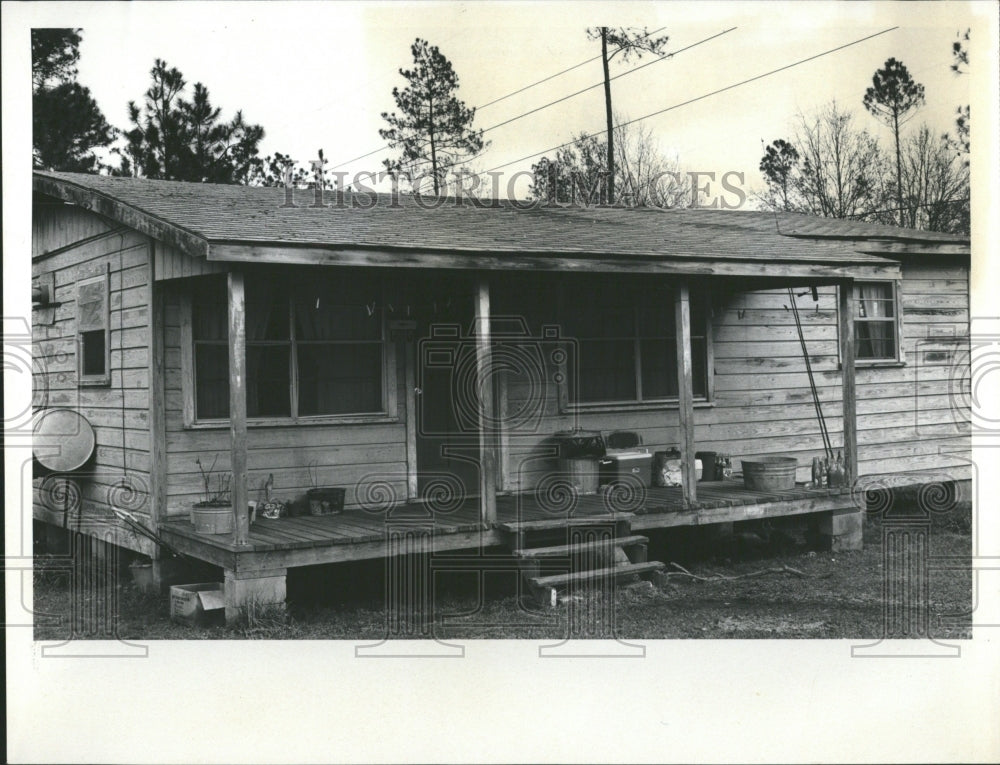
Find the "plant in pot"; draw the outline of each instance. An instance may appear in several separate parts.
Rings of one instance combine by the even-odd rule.
[[[311,488],[307,492],[307,497],[310,515],[317,516],[339,514],[343,509],[346,490],[340,487],[319,488],[315,472],[315,460],[308,465]]]
[[[227,534],[233,531],[233,517],[230,490],[232,475],[227,472],[214,470],[219,458],[216,454],[211,465],[206,471],[199,456],[196,461],[201,478],[202,488],[202,499],[195,503],[191,513],[191,521],[198,533],[215,534]]]
[[[288,506],[280,500],[271,497],[271,491],[274,481],[273,474],[269,474],[266,480],[262,485],[260,491],[260,496],[257,507],[262,517],[269,520],[274,520],[288,516]]]

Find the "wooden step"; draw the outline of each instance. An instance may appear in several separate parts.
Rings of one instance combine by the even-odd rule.
[[[589,550],[632,546],[638,544],[648,544],[648,537],[635,535],[618,538],[609,537],[605,539],[591,541],[583,543],[513,550],[513,556],[523,558],[538,558],[565,557],[584,550]]]
[[[600,515],[527,521],[499,522],[496,527],[509,532],[540,531],[582,526],[598,526],[625,521],[629,521],[634,517],[634,513],[609,513]]]
[[[661,570],[666,567],[664,563],[656,561],[641,563],[635,563],[606,568],[547,576],[533,577],[528,580],[535,588],[552,588],[574,582],[580,582],[612,576],[616,578],[627,575],[640,574]]]

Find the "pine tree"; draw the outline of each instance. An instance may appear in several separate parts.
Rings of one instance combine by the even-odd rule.
[[[126,145],[121,154],[121,174],[173,180],[220,183],[247,183],[259,167],[258,146],[264,135],[263,127],[247,123],[239,110],[229,122],[220,121],[221,109],[212,104],[207,88],[201,83],[195,83],[191,100],[182,97],[187,83],[179,70],[168,66],[165,61],[157,59],[151,71],[152,83],[145,93],[142,107],[129,101],[128,110],[132,128],[125,133]]]
[[[759,167],[765,178],[771,197],[769,205],[772,209],[779,208],[785,211],[792,210],[791,194],[794,176],[800,158],[798,152],[792,144],[782,139],[777,139],[765,148],[765,154],[762,158]]]
[[[33,163],[35,167],[74,172],[95,172],[101,165],[93,150],[110,145],[116,132],[107,122],[89,89],[76,81],[81,36],[79,28],[31,29],[32,57],[32,87]]]
[[[647,29],[623,28],[601,27],[587,29],[589,39],[601,41],[607,133],[606,146],[606,200],[608,204],[615,204],[615,161],[613,111],[611,93],[609,63],[620,52],[624,61],[628,61],[631,56],[641,58],[644,53],[651,53],[658,56],[664,56],[663,49],[669,38],[665,36],[653,38]],[[609,56],[609,45],[614,47]]]
[[[394,87],[392,94],[399,112],[381,113],[390,127],[378,130],[380,135],[399,156],[383,162],[394,179],[406,174],[412,183],[422,174],[416,171],[429,164],[434,194],[440,195],[447,171],[483,150],[488,144],[483,142],[482,131],[471,128],[476,112],[456,96],[459,80],[450,61],[442,54],[437,46],[432,46],[425,40],[417,38],[411,47],[414,64],[413,69],[400,69],[399,73],[409,82],[403,90]]]
[[[883,68],[874,73],[872,86],[867,89],[863,99],[864,106],[872,115],[889,126],[893,132],[896,160],[896,188],[900,226],[904,225],[905,215],[902,188],[902,164],[900,130],[901,126],[912,112],[924,103],[924,87],[913,80],[904,64],[894,58],[888,58]]]

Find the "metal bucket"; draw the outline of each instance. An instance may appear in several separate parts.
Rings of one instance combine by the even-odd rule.
[[[797,459],[786,457],[768,457],[741,460],[745,487],[752,490],[782,490],[794,488],[797,465]]]

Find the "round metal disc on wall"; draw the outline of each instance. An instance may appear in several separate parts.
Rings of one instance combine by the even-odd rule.
[[[65,408],[47,409],[37,415],[33,427],[33,455],[35,460],[42,468],[54,472],[72,472],[80,469],[90,460],[94,453],[96,445],[96,438],[91,424],[77,411]]]

